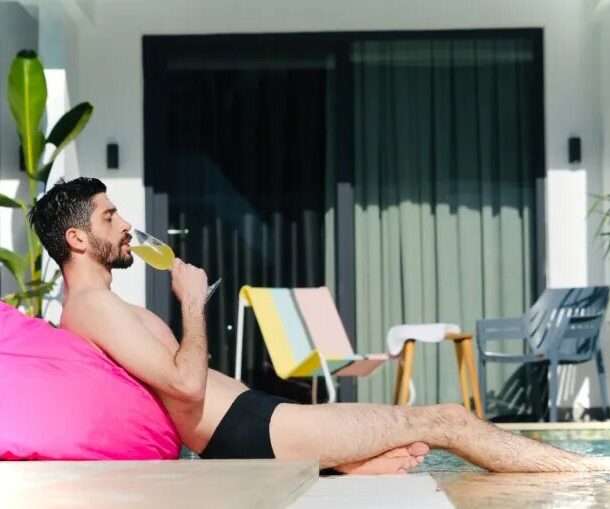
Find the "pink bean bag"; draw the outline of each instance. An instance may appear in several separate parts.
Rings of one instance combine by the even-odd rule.
[[[150,390],[102,352],[81,338],[67,331],[53,327],[43,320],[30,318],[0,301],[0,460],[42,460],[175,459],[179,456],[180,440],[175,427],[161,402]],[[127,330],[125,340],[129,340]]]

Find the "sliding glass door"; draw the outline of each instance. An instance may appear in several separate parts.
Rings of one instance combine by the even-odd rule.
[[[210,279],[223,278],[220,290],[207,306],[207,323],[212,367],[230,375],[234,373],[237,296],[242,285],[281,287],[320,286],[325,284],[325,235],[327,187],[326,182],[333,172],[326,155],[326,135],[334,131],[326,125],[332,118],[327,112],[329,73],[333,72],[332,60],[319,52],[293,56],[289,54],[269,58],[258,52],[238,56],[225,54],[222,50],[201,52],[196,45],[167,53],[162,65],[148,70],[157,72],[156,80],[146,86],[158,90],[157,101],[148,103],[152,126],[147,123],[147,131],[156,134],[156,144],[148,146],[147,170],[157,201],[161,195],[167,203],[163,218],[152,229],[161,235],[166,235],[181,258],[205,268]],[[252,315],[247,313],[243,377],[250,386],[306,401],[310,399],[308,383],[285,384],[275,376]],[[177,334],[181,331],[181,314],[177,301],[165,302],[166,317]],[[158,279],[167,275],[151,272],[150,278]]]
[[[541,30],[508,31],[290,34],[165,37],[144,37],[147,212],[150,229],[171,239],[181,255],[224,279],[222,293],[210,303],[209,320],[212,366],[229,374],[233,372],[237,294],[241,285],[292,286],[328,285],[332,290],[357,351],[384,352],[387,328],[398,323],[452,322],[472,331],[476,318],[520,314],[537,292],[536,179],[544,175]],[[419,347],[414,376],[419,403],[459,400],[454,354],[449,345]],[[275,378],[253,320],[247,323],[245,379],[259,388],[307,400],[307,385],[285,386]],[[394,369],[390,366],[355,386],[345,381],[339,393],[343,400],[390,401]],[[149,273],[149,304],[180,330],[180,313],[165,295],[169,290],[166,274]],[[510,374],[500,367],[491,373],[490,390],[498,392]]]

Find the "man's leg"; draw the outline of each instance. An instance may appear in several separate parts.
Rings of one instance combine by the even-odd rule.
[[[245,386],[234,387],[238,393],[236,398],[232,392],[227,397],[227,387],[235,386],[231,379],[225,380],[211,369],[208,379],[210,392],[205,404],[199,423],[200,439],[192,443],[203,459],[254,458],[275,458],[270,437],[270,421],[278,406],[290,402],[286,399],[251,390],[244,390]],[[419,464],[429,449],[425,443],[415,443],[388,451],[378,456],[344,465],[337,465],[335,469],[343,473],[366,474],[398,473],[408,471]]]
[[[445,449],[475,464],[492,471],[501,472],[540,472],[606,470],[610,469],[610,463],[607,458],[588,458],[561,450],[549,445],[506,432],[477,418],[459,405],[441,405],[417,407],[343,403],[345,404],[307,405],[282,404],[276,408],[270,423],[271,442],[276,458],[318,458],[322,468],[354,463],[415,442],[424,442],[432,447]]]

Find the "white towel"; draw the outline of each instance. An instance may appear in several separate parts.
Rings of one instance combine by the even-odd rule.
[[[453,324],[433,323],[431,324],[406,324],[394,326],[389,329],[386,340],[388,352],[393,356],[398,356],[402,349],[404,342],[409,339],[425,342],[439,342],[443,340],[448,332],[457,334],[461,333],[460,326]]]

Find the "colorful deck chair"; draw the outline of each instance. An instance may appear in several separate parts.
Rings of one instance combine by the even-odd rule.
[[[329,290],[325,287],[315,288],[257,288],[245,286],[240,289],[238,316],[235,377],[241,380],[244,311],[246,307],[252,307],[277,375],[283,379],[295,377],[324,377],[330,402],[337,400],[333,376],[366,376],[389,359],[387,354],[356,355],[354,352]]]

